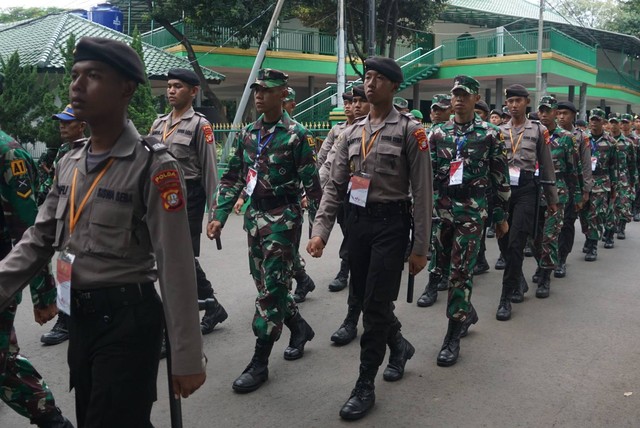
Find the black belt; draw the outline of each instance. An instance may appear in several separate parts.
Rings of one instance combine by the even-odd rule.
[[[92,290],[81,290],[71,289],[72,313],[74,310],[86,314],[95,312],[100,308],[117,309],[121,307],[135,305],[158,295],[152,282],[144,283],[130,283]]]
[[[443,186],[439,191],[440,195],[449,197],[455,199],[465,199],[474,198],[485,197],[487,193],[485,187],[470,187],[459,185],[461,186],[452,186],[454,187]]]
[[[251,198],[251,206],[255,209],[262,211],[269,211],[274,209],[280,207],[291,204],[298,204],[299,200],[298,196],[284,195],[286,196],[277,196],[271,197],[257,198],[253,196]]]
[[[534,171],[527,171],[521,170],[519,176],[518,187],[527,185],[533,181],[536,177]]]
[[[411,201],[394,201],[396,202],[380,203],[367,203],[367,207],[362,207],[352,204],[351,203],[350,209],[354,210],[354,212],[361,216],[380,217],[380,218],[405,214],[409,214],[411,210]]]

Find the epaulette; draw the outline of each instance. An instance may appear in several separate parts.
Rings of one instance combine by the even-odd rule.
[[[203,113],[196,111],[194,111],[195,115],[197,115],[201,117],[206,119],[207,118],[206,115],[203,114]]]
[[[405,117],[411,121],[416,121],[416,118],[414,116],[407,112],[399,112],[400,114],[401,115]]]
[[[141,137],[141,141],[145,148],[150,152],[155,153],[162,152],[168,150],[168,147],[164,144],[158,139],[154,137],[150,136],[144,136],[146,137]]]

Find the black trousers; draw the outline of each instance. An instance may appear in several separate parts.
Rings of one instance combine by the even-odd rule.
[[[564,221],[558,238],[559,252],[559,261],[562,263],[566,262],[567,256],[571,253],[575,238],[575,222],[577,218],[577,213],[575,204],[570,197],[570,201],[565,206]]]
[[[537,186],[534,181],[532,181],[522,186],[512,186],[510,199],[508,220],[509,226],[509,232],[504,236],[498,240],[500,250],[504,257],[506,262],[506,267],[503,274],[503,293],[512,293],[518,285],[522,274],[522,268],[524,257],[523,253],[528,235],[533,235],[534,229],[536,204],[538,196]]]
[[[189,226],[194,257],[199,257],[200,253],[202,227],[206,202],[206,194],[205,190],[199,181],[190,179],[187,183],[187,210]],[[195,259],[195,265],[198,295],[198,299],[206,299],[214,296],[214,291],[211,284],[197,259]]]
[[[400,323],[394,313],[394,302],[398,296],[404,261],[404,254],[409,240],[410,220],[409,214],[391,215],[385,218],[359,214],[357,210],[351,209],[347,225],[348,231],[348,251],[351,276],[350,287],[350,297],[362,307],[364,332],[361,337],[360,369],[361,375],[373,379],[384,359],[388,338],[394,337],[401,327]]]
[[[73,305],[69,322],[69,339],[68,358],[71,388],[75,389],[76,416],[79,428],[151,428],[150,416],[152,405],[157,399],[156,385],[162,337],[163,311],[161,302],[154,290],[153,295],[133,305],[116,307],[107,299],[95,300],[91,302],[90,310],[83,310]]]

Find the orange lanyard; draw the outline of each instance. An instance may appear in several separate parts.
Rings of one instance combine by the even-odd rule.
[[[378,130],[374,133],[372,135],[369,140],[369,141],[365,148],[365,129],[363,126],[362,133],[362,150],[363,162],[367,157],[380,130]]]
[[[514,146],[513,142],[513,138],[511,129],[509,129],[509,130],[511,145],[512,152],[515,158],[515,154],[522,140],[524,133],[524,129],[520,134],[518,140],[515,146]]]
[[[172,135],[173,133],[177,128],[180,123],[180,121],[172,125],[168,133],[167,130],[168,120],[164,123],[162,143],[163,142],[164,143],[168,137]]]
[[[70,234],[72,234],[79,218],[90,196],[101,179],[114,162],[115,158],[111,158],[105,166],[94,180],[89,190],[82,200],[77,212],[75,208],[75,194],[77,174],[78,172],[77,167],[75,168],[71,187],[70,216],[69,222]]]

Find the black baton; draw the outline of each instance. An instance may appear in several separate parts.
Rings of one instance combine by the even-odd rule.
[[[409,274],[408,278],[407,299],[407,303],[412,303],[413,301],[414,287],[414,283],[415,277],[413,274]]]
[[[171,428],[183,428],[180,397],[176,397],[172,381],[172,371],[171,348],[167,329],[165,325],[165,332],[166,354],[168,382],[170,411]]]
[[[222,250],[222,245],[220,237],[216,237],[218,238],[215,238],[217,250]]]

